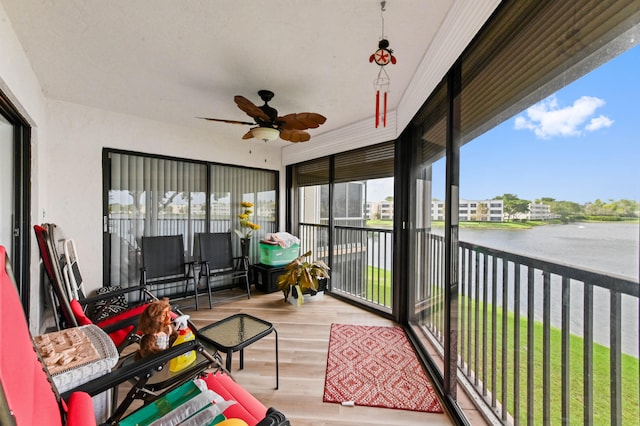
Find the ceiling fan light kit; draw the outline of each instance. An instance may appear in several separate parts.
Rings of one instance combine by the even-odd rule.
[[[277,129],[269,127],[257,127],[250,130],[254,138],[262,140],[266,143],[274,140],[278,138],[281,132]]]
[[[238,107],[248,115],[254,119],[255,123],[241,121],[202,117],[197,117],[212,121],[244,125],[257,126],[248,131],[243,137],[243,139],[257,138],[266,142],[272,141],[278,138],[287,141],[296,143],[310,141],[310,134],[304,130],[311,128],[317,128],[326,121],[326,118],[320,114],[308,112],[298,113],[293,113],[282,116],[278,116],[278,111],[267,104],[273,98],[274,93],[268,90],[259,90],[258,94],[264,102],[263,106],[257,106],[243,96],[235,95],[234,100]]]

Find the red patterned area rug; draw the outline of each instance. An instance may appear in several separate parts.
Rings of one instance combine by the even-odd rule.
[[[331,328],[323,402],[338,402],[353,401],[355,405],[369,406],[438,413],[444,412],[438,399],[402,328],[397,327],[366,326],[338,324],[333,323]]]

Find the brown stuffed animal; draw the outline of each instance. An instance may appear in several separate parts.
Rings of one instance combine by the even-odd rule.
[[[136,358],[140,358],[160,352],[170,347],[177,338],[177,331],[171,326],[170,305],[167,297],[150,303],[140,316],[138,326],[138,332],[143,335],[140,342],[140,346]]]

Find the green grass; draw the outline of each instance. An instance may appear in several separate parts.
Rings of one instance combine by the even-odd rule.
[[[493,229],[512,230],[529,229],[533,227],[546,225],[555,222],[547,221],[524,221],[502,222],[474,221],[463,221],[459,223],[460,228],[483,229]],[[367,220],[366,224],[367,227],[380,228],[390,228],[394,225],[392,220]],[[444,221],[432,221],[432,227],[436,228],[440,228],[444,227]],[[560,223],[559,221],[554,223]]]
[[[527,341],[528,323],[526,317],[520,316],[520,364],[519,375],[520,385],[518,389],[514,389],[515,370],[513,369],[515,348],[514,331],[515,315],[507,310],[506,318],[507,328],[506,348],[507,356],[507,409],[512,416],[515,410],[513,396],[517,393],[520,397],[520,423],[526,423],[527,415],[527,355],[529,350]],[[495,380],[497,385],[496,398],[499,402],[505,399],[501,389],[502,377],[502,362],[501,351],[503,343],[502,325],[503,319],[503,309],[496,307],[496,335],[492,335],[491,324],[493,305],[487,305],[487,348],[482,348],[482,336],[480,327],[479,343],[475,341],[475,313],[472,311],[471,334],[471,369],[480,374],[482,367],[482,356],[486,356],[488,370],[484,377],[489,393],[492,379],[490,370],[492,362],[491,346],[494,338],[497,346]],[[593,343],[593,424],[610,424],[610,381],[609,348]],[[638,358],[623,354],[621,359],[622,377],[621,389],[622,417],[622,424],[637,426],[640,415],[640,390],[638,385],[640,378],[640,364]],[[583,355],[584,339],[572,334],[569,339],[570,415],[570,424],[583,424],[584,392]],[[550,342],[551,424],[561,424],[561,380],[562,376],[561,345],[561,329],[550,327]],[[543,390],[543,327],[541,322],[535,321],[534,326],[533,383],[534,424],[542,424]],[[391,271],[369,266],[367,270],[367,283],[366,298],[376,303],[391,305],[392,285],[391,281],[392,277]],[[483,305],[472,300],[472,310],[479,310],[479,325],[483,324]],[[459,317],[467,314],[467,298],[461,298]],[[461,352],[458,354],[467,358],[467,347],[460,341],[458,346]],[[480,345],[478,349],[479,356],[477,366],[473,360],[476,344]],[[464,330],[459,330],[460,339],[467,330],[466,324]],[[432,313],[436,314],[440,304],[435,304]]]
[[[513,395],[520,394],[520,419],[523,423],[527,417],[526,383],[527,377],[527,351],[527,332],[528,320],[520,316],[520,388],[514,389],[514,364],[515,340],[513,336],[515,317],[512,312],[507,312],[507,377],[508,389],[506,393],[508,412],[514,413]],[[609,348],[594,343],[593,348],[593,424],[610,424]],[[636,425],[640,416],[640,408],[638,403],[640,396],[638,382],[640,375],[638,358],[623,354],[621,362],[622,374],[622,424]],[[583,382],[583,352],[584,340],[572,334],[569,339],[570,365],[570,424],[583,424],[583,407],[584,403]],[[551,327],[550,332],[550,342],[551,424],[561,423],[561,329]],[[534,424],[542,424],[543,388],[543,330],[542,323],[534,322],[533,374],[534,380]],[[493,337],[489,326],[486,351],[482,346],[482,334],[478,343],[474,341],[475,325],[472,320],[470,351],[473,359],[476,344],[480,344],[478,366],[472,360],[471,369],[480,372],[482,365],[482,357],[485,353],[489,370],[492,362],[491,346]],[[496,368],[496,383],[499,388],[502,380],[502,365],[501,350],[503,342],[502,329],[502,309],[496,308],[497,328],[495,336],[497,345]],[[483,321],[482,304],[478,303],[473,309],[480,309],[480,325]],[[492,306],[487,305],[488,324],[491,324]],[[500,388],[496,392],[497,401],[505,400]],[[460,341],[461,356],[467,357],[467,347],[462,348]],[[487,387],[491,386],[491,375],[488,371],[486,377]],[[460,308],[466,311],[466,302],[461,299]]]
[[[391,307],[392,297],[392,276],[391,271],[382,269],[376,267],[368,266],[367,269],[367,287],[365,297],[369,300],[387,307]]]
[[[380,228],[392,228],[393,226],[393,220],[370,219],[366,221],[366,225],[367,227]]]
[[[522,221],[500,222],[476,221],[462,221],[458,224],[460,228],[477,229],[486,229],[509,230],[521,230],[530,229],[537,226],[543,226],[549,224],[549,221]],[[432,227],[444,227],[444,221],[432,221]]]

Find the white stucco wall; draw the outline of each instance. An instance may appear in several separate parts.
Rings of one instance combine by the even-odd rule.
[[[79,253],[83,275],[89,290],[102,286],[102,148],[107,147],[156,154],[247,166],[280,171],[280,192],[284,194],[285,177],[280,147],[258,143],[217,140],[213,132],[182,127],[56,100],[47,99],[3,8],[0,3],[0,89],[11,101],[32,127],[32,194],[31,225],[44,222],[56,223],[64,235],[75,240]],[[39,333],[41,324],[40,299],[40,256],[35,239],[31,233],[31,300],[30,321],[32,332]],[[280,223],[284,225],[284,206],[280,203]]]
[[[102,151],[104,147],[185,158],[248,166],[280,171],[281,191],[284,191],[284,173],[281,169],[280,148],[258,143],[216,140],[214,133],[177,126],[60,101],[47,101],[48,138],[50,142],[47,161],[49,165],[47,175],[49,201],[44,221],[57,224],[64,236],[75,239],[84,279],[89,290],[102,286]]]
[[[31,192],[31,213],[32,222],[37,219],[39,214],[46,202],[46,181],[42,178],[46,170],[40,166],[39,158],[46,158],[46,146],[47,142],[46,127],[46,102],[40,84],[33,71],[30,63],[15,33],[2,5],[0,3],[0,59],[0,89],[32,127]],[[34,240],[30,249],[31,262],[30,266],[31,286],[31,305],[29,316],[32,332],[38,331],[40,320],[39,263],[39,253]]]

